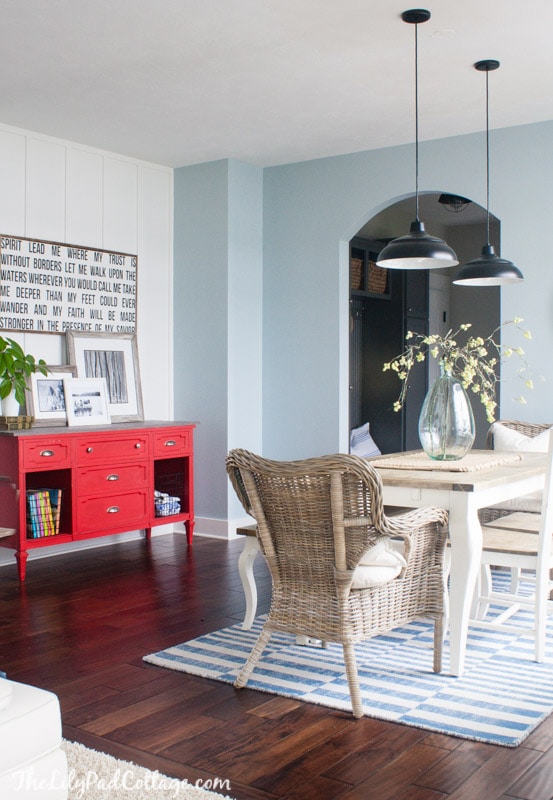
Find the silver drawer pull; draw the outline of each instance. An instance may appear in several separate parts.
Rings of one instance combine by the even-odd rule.
[[[119,475],[117,474],[111,474],[107,476],[106,480],[111,481],[115,481],[119,480]]]
[[[40,456],[43,457],[50,457],[54,456],[54,451],[50,450],[44,450],[40,452]]]
[[[107,509],[107,513],[114,514],[119,512],[120,510],[120,508],[116,506],[112,506]]]
[[[176,445],[177,444],[176,441],[172,440],[168,440],[165,442],[165,446],[170,447],[172,447]]]
[[[94,451],[92,446],[91,448],[90,445],[88,448],[87,446],[86,452],[88,453],[92,453]]]
[[[142,443],[138,442],[135,445],[135,449],[140,449],[142,445],[140,444]]]

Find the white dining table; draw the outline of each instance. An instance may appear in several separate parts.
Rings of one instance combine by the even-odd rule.
[[[482,543],[482,532],[477,510],[544,488],[547,454],[535,453],[506,453],[486,450],[482,451],[471,451],[465,459],[455,462],[433,462],[421,451],[378,457],[370,461],[382,477],[384,504],[395,506],[418,507],[432,505],[446,509],[449,514],[450,564],[449,587],[449,623],[450,673],[459,676],[464,672],[466,644],[470,611],[481,561]],[[402,467],[391,466],[397,463]]]
[[[543,489],[545,479],[546,455],[541,453],[504,453],[486,450],[473,450],[462,461],[448,462],[433,462],[421,451],[412,451],[370,458],[370,462],[382,478],[384,505],[404,507],[437,506],[448,511],[451,558],[449,580],[449,633],[451,674],[461,676],[464,671],[466,645],[470,611],[480,565],[482,548],[482,531],[478,516],[479,509],[502,503],[509,499]],[[243,627],[251,627],[255,613],[257,601],[253,564],[259,548],[255,534],[255,526],[246,526],[236,531],[246,535],[245,546],[239,560],[239,571],[246,598],[246,612]]]

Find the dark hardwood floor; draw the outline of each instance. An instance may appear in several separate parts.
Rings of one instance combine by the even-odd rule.
[[[64,737],[187,781],[218,779],[231,783],[227,793],[238,800],[335,800],[437,800],[443,798],[470,800],[549,800],[553,795],[553,717],[546,720],[520,747],[513,749],[472,742],[367,718],[355,722],[349,714],[230,686],[145,664],[143,655],[242,620],[244,601],[236,566],[243,543],[196,538],[189,550],[184,536],[169,535],[104,547],[29,562],[25,585],[18,584],[15,565],[0,567],[0,667],[11,679],[50,689],[61,698]],[[270,581],[260,558],[256,566],[261,612],[268,608]]]

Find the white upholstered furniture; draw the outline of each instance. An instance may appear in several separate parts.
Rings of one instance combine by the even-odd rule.
[[[61,719],[59,702],[56,695],[46,690],[0,678],[0,799],[5,800],[66,800],[68,796],[68,778],[66,757],[61,747]]]

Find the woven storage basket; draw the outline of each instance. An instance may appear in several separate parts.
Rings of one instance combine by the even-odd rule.
[[[19,416],[0,416],[0,430],[5,431],[28,429],[32,427],[34,421],[34,417],[25,415],[21,415]]]
[[[375,293],[386,293],[387,275],[387,269],[378,267],[374,261],[369,261],[368,278],[368,291]]]
[[[356,258],[351,258],[350,263],[350,282],[352,290],[360,290],[362,287],[363,263],[362,259]]]
[[[154,501],[155,505],[155,517],[164,517],[179,514],[181,510],[180,497],[163,494],[163,496],[156,496]]]

